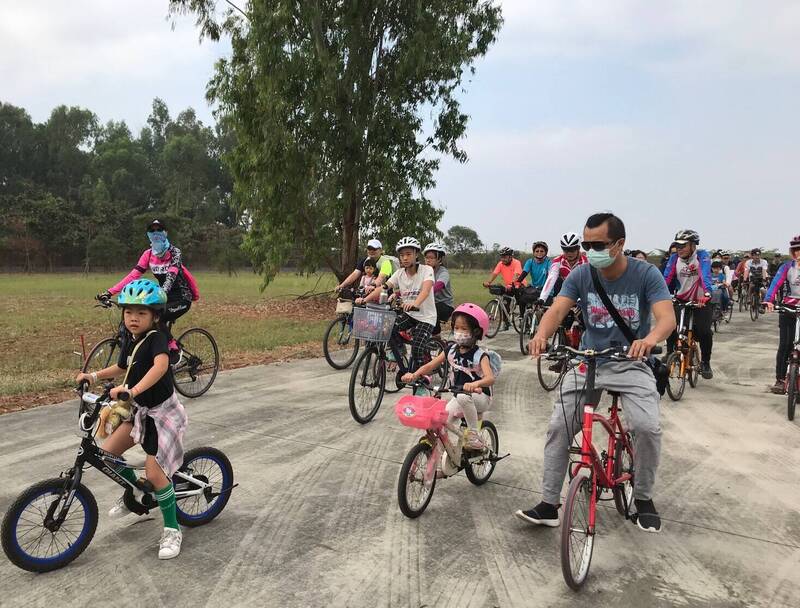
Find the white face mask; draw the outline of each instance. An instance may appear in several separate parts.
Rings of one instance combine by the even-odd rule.
[[[453,333],[453,339],[456,344],[463,346],[468,345],[472,343],[473,339],[472,333],[468,331],[455,330]]]

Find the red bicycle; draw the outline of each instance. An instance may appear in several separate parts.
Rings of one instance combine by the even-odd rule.
[[[570,447],[570,453],[580,455],[580,460],[572,463],[570,471],[571,480],[564,506],[564,516],[561,533],[561,561],[563,577],[570,588],[578,590],[587,578],[592,556],[596,531],[597,504],[599,500],[611,500],[601,495],[606,491],[611,491],[617,511],[627,519],[631,519],[630,508],[632,504],[635,472],[633,442],[630,434],[620,419],[619,393],[609,391],[612,399],[608,418],[594,411],[597,404],[586,403],[584,407],[581,447]],[[561,344],[554,352],[555,356],[569,353],[583,358],[586,372],[585,394],[591,396],[595,388],[597,359],[630,361],[626,354],[627,347],[614,347],[598,351],[592,350],[579,350]],[[598,453],[592,441],[595,422],[608,434],[607,449]],[[661,348],[655,348],[652,354],[658,354]]]

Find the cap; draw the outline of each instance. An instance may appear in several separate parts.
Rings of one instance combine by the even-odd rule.
[[[382,249],[382,243],[377,239],[370,239],[367,244],[367,248],[372,249]]]
[[[166,225],[158,219],[154,219],[148,224],[148,228],[152,228],[154,226],[158,226],[165,230],[166,230]]]

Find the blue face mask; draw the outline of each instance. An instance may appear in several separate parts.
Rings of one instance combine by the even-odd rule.
[[[166,232],[160,231],[156,231],[154,232],[147,232],[147,235],[150,242],[153,253],[160,256],[162,254],[169,248],[170,244]]]
[[[595,251],[594,249],[590,249],[586,254],[590,265],[599,269],[606,268],[612,264],[616,258],[610,255],[608,249],[601,251]]]

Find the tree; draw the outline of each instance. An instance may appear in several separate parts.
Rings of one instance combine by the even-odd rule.
[[[297,256],[303,270],[313,270],[325,264],[341,277],[355,265],[361,237],[434,234],[442,213],[424,194],[433,186],[440,155],[450,155],[464,163],[467,155],[457,146],[466,131],[467,119],[455,95],[462,90],[465,70],[474,73],[474,61],[486,53],[502,23],[500,9],[487,0],[444,0],[436,2],[405,0],[366,0],[359,2],[334,2],[330,0],[277,0],[249,4],[245,20],[229,9],[223,22],[215,21],[216,0],[170,0],[171,12],[195,13],[202,37],[218,40],[223,31],[231,35],[232,57],[219,61],[207,95],[219,105],[218,117],[231,125],[236,141],[226,160],[234,178],[234,199],[252,221],[244,244],[268,282],[291,252]],[[430,114],[430,121],[423,121],[423,111]]]
[[[464,226],[456,225],[451,227],[448,231],[444,241],[449,253],[453,256],[454,262],[459,264],[463,270],[467,267],[471,267],[474,256],[474,254],[483,249],[483,244],[475,230]]]

